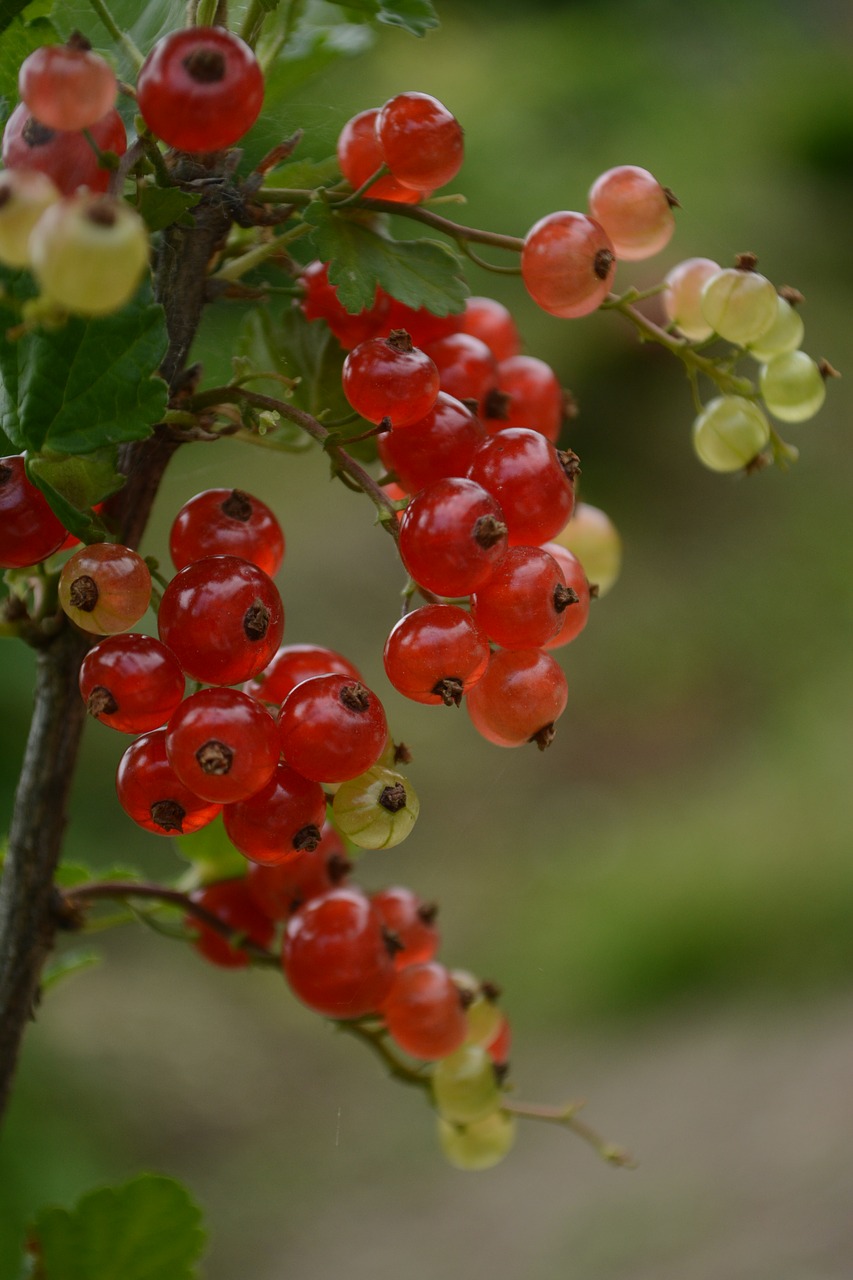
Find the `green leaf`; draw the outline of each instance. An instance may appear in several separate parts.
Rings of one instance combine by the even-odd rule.
[[[439,20],[431,0],[346,0],[346,4],[341,6],[347,10],[365,14],[381,23],[399,27],[418,37],[423,37],[428,31],[439,27]]]
[[[83,884],[95,883],[101,881],[128,881],[141,879],[141,874],[137,869],[124,865],[118,864],[108,867],[93,868],[81,863],[61,862],[57,868],[54,878],[56,884],[61,888],[68,888]]]
[[[361,221],[335,212],[321,199],[307,206],[304,219],[315,228],[311,238],[319,258],[330,263],[328,280],[336,286],[340,303],[353,314],[373,305],[377,285],[411,308],[425,308],[439,317],[462,311],[469,292],[459,257],[443,243],[427,239],[399,240],[378,233]]]
[[[120,489],[125,482],[125,477],[116,471],[117,446],[111,445],[84,455],[32,454],[26,458],[27,477],[44,493],[54,512],[66,528],[83,542],[107,540],[110,536],[107,527],[92,513],[92,507]]]
[[[205,1242],[200,1210],[181,1183],[163,1176],[144,1174],[121,1186],[100,1188],[84,1196],[71,1211],[56,1207],[41,1211],[30,1231],[39,1247],[43,1274],[51,1280],[192,1280]]]
[[[167,349],[168,339],[162,307],[152,302],[147,283],[130,304],[115,314],[92,319],[72,318],[59,329],[29,331],[16,341],[0,345],[0,427],[18,449],[88,454],[109,444],[142,439],[150,435],[153,425],[161,419],[167,404],[167,386],[155,373]],[[2,272],[0,278],[12,295],[24,296],[30,287],[18,274]],[[4,298],[0,303],[0,321],[7,326],[19,318]]]
[[[270,186],[312,190],[340,180],[340,171],[336,154],[318,161],[308,158],[303,160],[291,161],[275,169],[270,178]]]
[[[249,358],[258,370],[269,369],[298,382],[287,398],[296,406],[317,417],[328,415],[334,418],[346,416],[351,412],[341,387],[342,349],[325,324],[315,321],[309,323],[298,309],[290,308],[275,319],[264,309],[253,310],[246,318],[238,338],[238,352]],[[284,398],[284,387],[271,380],[266,385],[259,379],[250,386],[278,398]],[[280,429],[292,437],[296,445],[307,439],[301,429],[283,421]]]
[[[246,871],[246,860],[235,848],[226,833],[220,816],[192,834],[175,837],[175,842],[182,857],[193,865],[194,886],[244,875]]]
[[[58,35],[52,23],[43,17],[27,22],[27,14],[20,15],[20,10],[26,7],[16,1],[10,4],[0,4],[0,30],[3,34],[0,43],[0,98],[5,99],[5,109],[1,112],[4,117],[10,112],[18,98],[17,87],[18,70],[25,58],[39,46],[56,43]]]
[[[49,990],[64,979],[100,963],[102,957],[95,951],[87,948],[71,950],[60,955],[54,955],[45,968],[42,975],[41,982],[42,993]]]
[[[194,225],[187,212],[201,200],[201,193],[191,193],[185,192],[176,187],[143,186],[136,207],[151,232],[159,231],[175,223],[185,226]]]

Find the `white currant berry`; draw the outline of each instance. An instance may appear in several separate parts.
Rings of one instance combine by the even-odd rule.
[[[805,421],[815,415],[823,404],[826,393],[826,384],[818,364],[804,352],[797,350],[775,357],[762,367],[759,377],[760,389],[767,408],[773,416],[785,422],[794,423]]]
[[[440,1145],[449,1163],[462,1170],[484,1170],[495,1166],[508,1154],[515,1140],[517,1125],[516,1117],[503,1110],[498,1110],[481,1120],[464,1125],[454,1124],[438,1116],[437,1123]]]
[[[15,268],[29,267],[31,262],[29,243],[31,232],[45,210],[60,199],[60,194],[52,181],[46,174],[33,170],[5,170],[0,175],[0,263]]]
[[[664,279],[665,289],[662,296],[663,305],[668,318],[686,338],[692,341],[702,341],[710,337],[714,331],[703,316],[700,301],[702,289],[709,279],[721,271],[720,265],[711,259],[695,257],[682,261],[670,270]]]
[[[128,302],[138,287],[148,264],[149,244],[145,223],[129,205],[106,196],[84,192],[54,204],[42,215],[32,232],[30,243],[33,270],[45,295],[67,311],[84,316],[100,316],[116,311]]]
[[[757,340],[748,344],[749,353],[757,360],[764,362],[770,361],[776,356],[794,351],[800,347],[804,334],[804,324],[798,311],[784,298],[777,296],[777,315],[769,329]]]
[[[734,472],[745,468],[766,447],[770,438],[770,426],[760,408],[750,400],[739,396],[721,396],[710,402],[693,423],[693,444],[698,457],[709,469],[720,472]]]
[[[755,271],[736,267],[724,269],[708,279],[701,291],[701,310],[705,320],[716,334],[730,342],[744,346],[760,338],[772,326],[777,314],[777,294],[774,286],[767,278]]]

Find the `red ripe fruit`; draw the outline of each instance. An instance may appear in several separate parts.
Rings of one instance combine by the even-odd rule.
[[[370,338],[396,327],[388,321],[391,299],[378,288],[373,306],[356,314],[348,313],[338,299],[337,291],[330,283],[328,277],[328,264],[314,260],[303,269],[300,279],[304,292],[300,302],[301,309],[307,320],[324,320],[342,347],[347,350],[351,350]]]
[[[478,338],[488,346],[496,360],[501,362],[519,353],[521,345],[518,329],[508,308],[495,299],[479,296],[472,296],[467,299],[460,323],[460,331]]]
[[[507,542],[507,528],[500,504],[481,485],[465,478],[447,478],[424,488],[411,501],[405,511],[400,526],[399,552],[407,571],[423,587],[439,595],[453,597],[465,596],[478,589],[488,578],[505,553]]]
[[[389,312],[384,333],[399,328],[408,332],[415,346],[421,349],[451,333],[458,331],[460,324],[460,317],[457,313],[439,317],[425,308],[414,309],[394,298],[389,299]]]
[[[192,678],[209,684],[230,685],[247,680],[265,668],[279,646],[284,626],[284,611],[278,591],[270,578],[255,565],[234,556],[210,556],[189,565],[177,573],[164,591],[158,616],[159,637],[175,654],[183,669]]]
[[[291,916],[286,929],[283,947],[283,968],[286,979],[295,995],[311,1009],[331,1018],[352,1019],[377,1011],[387,996],[396,972],[380,917],[365,895],[357,889],[341,887],[313,899]]]
[[[176,569],[209,555],[234,555],[253,563],[273,577],[281,565],[285,548],[284,536],[276,516],[265,503],[240,489],[208,489],[196,495],[179,510],[170,530],[170,555]]]
[[[384,750],[388,736],[387,722],[381,702],[366,686],[345,676],[329,675],[303,681],[288,696],[282,706],[278,720],[282,748],[286,761],[300,774],[317,782],[331,783],[346,781],[362,774],[375,764]]]
[[[428,355],[414,346],[407,332],[394,329],[388,337],[369,339],[350,352],[344,361],[342,383],[345,396],[353,409],[369,421],[377,425],[387,417],[396,428],[415,422],[432,410],[439,391],[439,375],[435,365]]]
[[[401,945],[395,950],[394,963],[398,969],[431,961],[439,948],[440,937],[435,922],[438,909],[434,903],[425,903],[411,889],[401,886],[394,886],[378,891],[371,895],[371,901],[386,927]]]
[[[453,604],[429,604],[411,612],[398,621],[389,635],[384,650],[384,664],[389,680],[399,692],[415,701],[426,704],[459,705],[463,696],[483,674],[488,664],[490,652],[488,641],[470,615]]]
[[[395,473],[401,485],[411,494],[440,479],[452,476],[465,477],[477,446],[485,437],[486,433],[478,418],[464,405],[452,396],[440,391],[433,409],[422,419],[405,427],[388,432],[378,438],[378,451],[384,466]]]
[[[119,764],[116,779],[116,788],[119,802],[131,818],[146,830],[159,835],[189,834],[210,822],[219,814],[221,806],[201,799],[181,782],[169,763],[165,746],[165,730],[160,728],[142,735],[127,748]]]
[[[400,182],[421,192],[433,191],[449,182],[458,172],[463,162],[463,131],[455,117],[433,96],[417,92],[404,92],[389,100],[381,109],[376,126],[377,136],[383,157],[393,176]]]
[[[21,64],[18,74],[18,92],[29,111],[45,126],[61,131],[88,129],[102,118],[114,105],[117,89],[115,73],[105,59],[93,52],[88,41],[76,32],[65,45],[46,45],[35,50]]]
[[[512,427],[526,427],[539,432],[553,443],[558,439],[564,415],[564,403],[563,390],[555,373],[547,363],[535,357],[524,355],[517,355],[500,362],[497,371],[497,389],[500,394],[500,417],[489,417],[487,404],[484,426],[491,433]]]
[[[121,732],[138,734],[163,726],[182,701],[185,687],[185,677],[177,660],[168,648],[155,638],[135,633],[124,633],[104,638],[87,653],[80,668],[79,686],[89,714],[104,724]]]
[[[111,170],[99,167],[98,156],[83,131],[58,131],[47,127],[30,114],[25,104],[21,103],[14,110],[6,123],[2,146],[2,161],[8,169],[34,169],[45,173],[63,195],[73,195],[82,185],[94,192],[106,192]],[[114,108],[90,127],[88,131],[98,150],[123,155],[127,147],[126,131],[120,116]]]
[[[65,540],[66,531],[52,510],[43,494],[27,477],[23,455],[12,455],[0,459],[0,569],[25,567],[39,563],[58,550]]]
[[[264,671],[244,686],[244,692],[261,701],[279,707],[291,691],[305,680],[324,675],[343,675],[357,682],[362,678],[355,666],[338,653],[318,645],[304,644],[291,644],[280,648]]]
[[[632,165],[623,165],[610,169],[598,177],[589,192],[589,205],[592,216],[598,221],[612,241],[616,253],[620,259],[632,261],[648,258],[664,248],[674,231],[673,199],[648,170]]]
[[[491,640],[505,648],[531,649],[541,647],[557,633],[564,613],[576,599],[575,593],[569,589],[556,558],[538,547],[520,546],[509,548],[506,555],[487,583],[471,599],[472,614],[477,624]]]
[[[576,456],[569,452],[559,453],[543,435],[527,428],[508,428],[495,433],[478,447],[469,470],[469,478],[491,493],[503,509],[510,544],[537,546],[555,537],[570,519],[574,505],[574,477],[578,470]]]
[[[261,911],[251,894],[245,879],[240,878],[215,883],[193,892],[190,899],[235,932],[258,946],[267,949],[273,940],[275,928],[272,920]],[[244,949],[232,942],[194,914],[187,914],[184,923],[198,934],[193,945],[204,958],[220,967],[241,968],[249,965],[250,957]]]
[[[252,861],[274,866],[304,851],[313,849],[319,844],[326,811],[325,795],[319,783],[307,779],[285,764],[279,763],[269,781],[253,795],[239,802],[226,805],[223,814],[224,825],[230,840],[241,853]]]
[[[274,719],[263,705],[238,690],[223,688],[206,688],[198,691],[182,702],[168,722],[165,741],[168,758],[178,777],[200,797],[222,804],[231,804],[252,795],[267,784],[279,759],[280,749]]]
[[[474,400],[481,407],[497,386],[497,365],[491,350],[480,339],[468,334],[459,332],[447,336],[429,345],[427,352],[439,370],[441,390],[459,400]]]
[[[212,152],[231,146],[247,132],[259,115],[264,95],[263,75],[253,52],[241,39],[224,28],[191,26],[171,32],[157,43],[144,62],[137,79],[137,101],[139,110],[152,132],[170,146],[191,153]]]
[[[595,220],[577,212],[560,211],[548,215],[533,225],[525,240],[521,256],[521,270],[524,283],[533,300],[546,312],[562,318],[576,318],[596,310],[607,297],[616,266],[614,247],[604,230]]]
[[[127,630],[141,618],[147,609],[151,595],[151,577],[148,567],[136,551],[120,544],[95,543],[81,548],[68,559],[61,571],[58,586],[59,601],[64,612],[82,629],[98,635],[113,634]]]
[[[550,650],[569,644],[584,629],[588,620],[590,605],[590,587],[583,567],[579,559],[571,552],[556,542],[548,542],[542,549],[554,557],[561,569],[567,586],[575,597],[563,611],[558,631],[543,646]]]
[[[478,732],[496,745],[510,747],[534,740],[542,750],[550,744],[554,735],[554,723],[564,710],[567,700],[567,687],[565,675],[553,658],[539,650],[498,650],[492,656],[487,671],[466,699],[469,715]]]
[[[416,1057],[430,1061],[447,1056],[462,1045],[467,1035],[467,1024],[461,995],[447,969],[438,962],[411,965],[400,970],[382,1007],[382,1012],[390,1035],[403,1050]]]
[[[384,159],[376,133],[376,124],[380,113],[378,107],[359,112],[344,125],[337,142],[337,156],[342,175],[356,191],[383,165]],[[416,203],[427,193],[404,186],[391,175],[385,174],[371,185],[366,193],[370,198],[406,203]]]
[[[344,882],[353,865],[346,858],[343,844],[337,831],[328,823],[324,823],[320,841],[314,849],[306,849],[274,865],[249,862],[247,882],[251,895],[264,914],[274,920],[284,920],[305,903]]]

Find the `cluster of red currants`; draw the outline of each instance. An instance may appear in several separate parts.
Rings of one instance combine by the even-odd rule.
[[[463,159],[463,131],[457,120],[445,106],[431,95],[408,90],[387,101],[382,108],[373,108],[360,112],[345,124],[338,138],[337,153],[341,173],[355,190],[367,188],[371,198],[403,203],[416,203],[453,179],[461,167]]]

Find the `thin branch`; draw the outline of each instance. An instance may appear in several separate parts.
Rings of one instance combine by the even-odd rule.
[[[144,56],[127,33],[123,31],[113,16],[104,0],[88,0],[91,6],[116,43],[123,48],[138,71],[144,61]]]
[[[533,1119],[555,1124],[569,1129],[594,1148],[601,1158],[616,1167],[635,1168],[637,1163],[630,1152],[620,1146],[607,1142],[590,1126],[578,1118],[578,1113],[586,1104],[582,1102],[568,1103],[561,1107],[554,1107],[535,1104],[518,1103],[508,1100],[502,1104],[502,1110],[525,1119]]]

